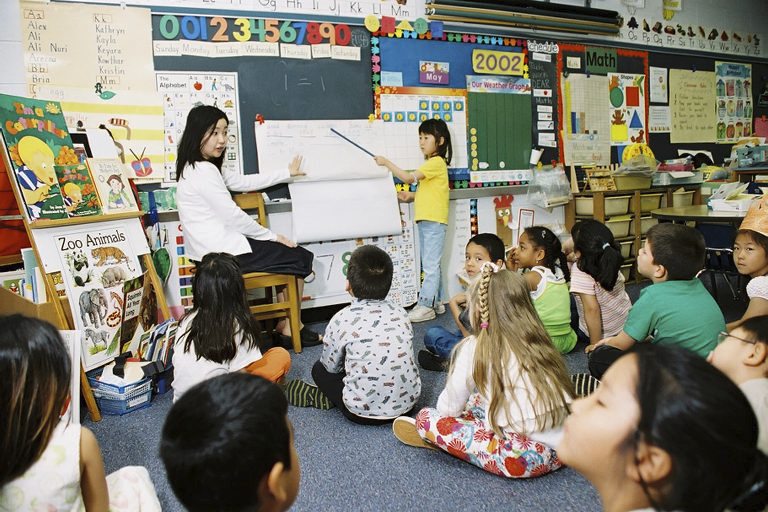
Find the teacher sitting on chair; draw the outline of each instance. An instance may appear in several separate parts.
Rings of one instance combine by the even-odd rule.
[[[300,156],[294,157],[287,169],[279,173],[243,175],[232,172],[222,172],[222,165],[227,143],[228,118],[219,108],[204,105],[191,108],[179,146],[176,165],[177,177],[177,201],[179,216],[185,237],[186,253],[190,260],[197,263],[209,252],[225,252],[236,256],[243,273],[260,272],[297,275],[298,279],[298,294],[302,296],[304,279],[312,273],[313,254],[286,237],[275,233],[262,226],[239,208],[230,195],[230,191],[242,192],[259,190],[304,174],[300,169],[302,161]],[[321,344],[319,335],[302,326],[300,336],[303,347]],[[288,321],[282,320],[275,329],[284,336],[291,336]]]

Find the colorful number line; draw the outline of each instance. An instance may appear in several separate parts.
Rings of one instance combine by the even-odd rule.
[[[314,44],[329,43],[333,45],[346,46],[350,44],[352,37],[351,28],[346,24],[340,24],[269,19],[209,17],[203,16],[179,16],[167,14],[159,17],[159,33],[165,40],[174,40],[178,39],[219,42],[247,42],[251,41],[258,42],[296,44]]]

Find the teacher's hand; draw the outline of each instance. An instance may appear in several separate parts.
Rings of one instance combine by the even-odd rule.
[[[281,234],[277,234],[277,237],[275,241],[284,245],[291,248],[295,248],[297,246],[296,242],[288,238]]]
[[[295,155],[288,167],[291,177],[307,175],[301,170],[301,166],[303,162],[303,157],[299,155]]]

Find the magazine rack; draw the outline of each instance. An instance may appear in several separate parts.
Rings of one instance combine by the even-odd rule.
[[[51,273],[43,271],[44,267],[37,241],[37,237],[47,228],[56,228],[100,223],[119,220],[140,225],[143,212],[139,211],[94,215],[64,219],[39,219],[30,223],[26,206],[14,174],[14,169],[4,137],[0,134],[2,159],[26,230],[44,279],[45,283],[46,294],[53,309],[53,319],[50,314],[46,319],[50,321],[55,319],[54,325],[61,330],[77,329],[76,323],[68,313],[57,290]],[[157,273],[150,253],[138,255],[145,272],[145,279],[149,277],[157,302],[157,306],[164,320],[171,317],[163,291],[163,284]],[[101,414],[99,410],[83,366],[81,361],[80,375],[81,391],[93,421],[101,421]]]

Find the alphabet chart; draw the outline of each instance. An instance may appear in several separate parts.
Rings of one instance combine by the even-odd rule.
[[[164,122],[164,181],[176,181],[176,150],[185,127],[187,116],[191,108],[200,104],[216,106],[226,113],[229,122],[227,148],[224,156],[223,171],[232,170],[242,174],[242,145],[239,124],[239,106],[237,73],[223,72],[156,72],[157,89],[162,95]]]

